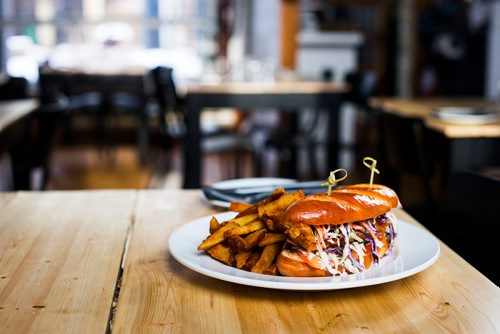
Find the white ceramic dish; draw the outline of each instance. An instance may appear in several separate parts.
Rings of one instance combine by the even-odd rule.
[[[267,178],[264,177],[260,178],[250,178],[232,179],[219,182],[210,185],[214,188],[219,189],[230,189],[250,187],[265,186],[276,186],[295,183],[297,181],[293,179],[281,178]],[[216,207],[225,208],[229,207],[230,202],[219,200],[208,199],[202,192],[201,194],[203,201],[204,201]]]
[[[379,284],[398,280],[415,274],[427,268],[435,262],[439,256],[440,248],[438,241],[434,236],[425,230],[403,221],[399,221],[399,232],[397,244],[392,254],[383,259],[378,266],[374,266],[363,273],[336,277],[303,278],[275,276],[252,273],[225,265],[213,259],[204,253],[197,250],[197,246],[207,237],[208,233],[210,216],[194,220],[178,228],[169,239],[169,249],[172,256],[184,266],[204,275],[229,282],[257,287],[287,290],[330,290],[350,288]],[[226,212],[215,215],[219,221],[224,221],[236,216],[235,212]]]
[[[433,114],[433,116],[438,119],[446,122],[460,124],[485,124],[497,121],[498,119],[498,115],[491,111],[479,110],[473,108],[461,107],[443,107],[436,110]]]

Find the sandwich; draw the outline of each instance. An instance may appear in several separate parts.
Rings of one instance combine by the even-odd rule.
[[[295,202],[286,209],[282,222],[287,238],[276,264],[280,274],[286,276],[312,277],[317,276],[334,276],[359,273],[378,263],[393,250],[397,234],[397,219],[390,209],[401,206],[397,194],[390,188],[375,184],[359,184],[339,188],[328,193],[320,193],[303,197]]]

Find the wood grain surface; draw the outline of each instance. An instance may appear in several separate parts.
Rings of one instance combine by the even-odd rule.
[[[133,215],[135,191],[84,191],[74,192],[19,193],[0,209],[0,333],[42,332],[47,333],[103,333],[106,329],[124,245]]]
[[[124,307],[117,306],[116,318],[113,324],[113,332],[122,333],[134,333],[138,331],[146,331],[163,330],[168,331],[199,332],[206,328],[207,333],[220,332],[223,318],[206,327],[206,322],[198,318],[197,314],[203,314],[203,310],[198,308],[218,300],[211,308],[214,316],[225,318],[224,312],[230,308],[235,313],[234,304],[232,308],[225,304],[225,298],[213,296],[204,283],[206,279],[177,263],[168,253],[168,238],[175,228],[189,221],[215,212],[202,203],[199,191],[149,191],[140,193],[137,204],[136,218],[128,250],[118,305],[123,303]],[[217,288],[219,282],[213,281],[209,284]],[[238,320],[236,313],[232,319]]]
[[[296,292],[256,288],[224,282],[198,274],[184,267],[171,258],[168,251],[168,237],[177,226],[208,213],[199,201],[197,192],[165,195],[160,192],[142,192],[138,204],[138,215],[127,257],[114,327],[118,333],[131,333],[142,331],[229,333],[288,332],[306,333],[321,332],[402,332],[406,333],[439,332],[471,332],[492,333],[500,331],[500,318],[496,315],[500,305],[500,290],[492,283],[443,244],[441,256],[433,266],[417,275],[397,281],[371,287],[321,292]],[[418,224],[403,211],[397,210],[398,216],[407,221]]]
[[[500,289],[442,243],[442,253],[436,263],[422,272],[404,279],[374,286],[330,291],[304,292],[266,289],[234,284],[203,276],[181,265],[169,255],[168,238],[176,228],[194,219],[218,212],[203,203],[197,190],[97,191],[22,193],[0,196],[0,266],[0,333],[44,332],[49,333],[101,333],[107,331],[110,318],[112,322],[111,333],[157,332],[212,333],[294,332],[299,333],[332,332],[415,333],[500,333]],[[124,253],[125,257],[115,314],[110,311]],[[419,224],[402,210],[395,210],[399,218],[414,224]]]

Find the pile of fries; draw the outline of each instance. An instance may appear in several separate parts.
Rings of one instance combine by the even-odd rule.
[[[240,202],[232,202],[228,210],[239,212],[236,217],[224,222],[219,222],[216,217],[212,217],[209,229],[210,235],[198,246],[198,250],[205,251],[213,258],[227,265],[257,273],[273,275],[279,275],[276,265],[276,259],[282,248],[287,237],[282,231],[284,230],[281,219],[286,208],[298,199],[304,196],[303,192],[299,190],[292,193],[286,193],[283,188],[278,188],[267,198],[253,205]]]

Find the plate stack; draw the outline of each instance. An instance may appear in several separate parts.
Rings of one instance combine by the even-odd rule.
[[[498,114],[493,111],[484,109],[471,108],[467,107],[455,107],[451,106],[449,107],[443,107],[438,109],[433,112],[433,117],[445,122],[451,123],[462,124],[472,124],[470,125],[485,124],[494,122],[499,121]]]

